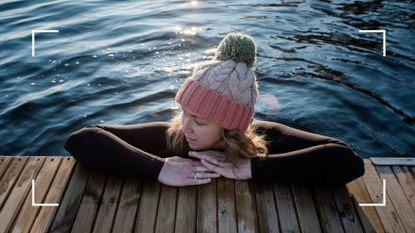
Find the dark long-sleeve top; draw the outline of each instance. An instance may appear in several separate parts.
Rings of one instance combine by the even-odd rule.
[[[346,144],[336,139],[295,129],[279,123],[262,121],[254,121],[257,130],[265,134],[268,142],[268,154],[264,157],[256,157],[251,159],[251,170],[253,179],[284,181],[320,185],[332,185],[343,184],[358,178],[364,174],[364,164],[362,159]],[[65,144],[65,149],[69,152],[80,162],[96,170],[125,175],[136,175],[156,180],[164,164],[164,158],[174,156],[189,157],[185,155],[176,155],[167,151],[166,132],[169,126],[169,122],[154,122],[134,125],[97,125],[85,127],[71,134]]]

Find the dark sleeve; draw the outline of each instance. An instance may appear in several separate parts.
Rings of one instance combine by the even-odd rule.
[[[165,132],[168,127],[168,122],[157,122],[146,124],[121,126],[111,125],[95,125],[86,127],[71,134],[68,138],[65,144],[65,149],[81,163],[86,165],[96,170],[123,175],[133,175],[145,177],[156,180],[164,163],[164,159],[159,155],[165,155]],[[158,153],[157,155],[151,153]]]
[[[258,157],[251,160],[251,170],[254,179],[277,180],[283,180],[316,185],[332,185],[343,184],[358,178],[364,174],[364,164],[362,159],[346,144],[336,139],[299,130],[281,124],[269,122],[257,122],[257,127],[266,134],[269,142],[269,153],[266,157],[260,158]]]

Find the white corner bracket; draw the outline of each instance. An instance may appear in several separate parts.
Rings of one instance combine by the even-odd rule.
[[[364,203],[358,205],[360,206],[384,206],[382,207],[386,206],[386,181],[387,180],[383,179],[383,202],[381,203]]]
[[[38,33],[57,33],[60,31],[58,30],[32,30],[32,57],[36,56],[35,55],[35,34]]]
[[[383,33],[383,56],[386,57],[386,30],[382,30],[384,29],[380,30],[359,30],[359,33]]]
[[[32,206],[59,206],[59,204],[57,203],[35,203],[35,181],[36,180],[32,179]]]

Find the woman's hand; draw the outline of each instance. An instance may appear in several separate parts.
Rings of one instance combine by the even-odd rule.
[[[227,178],[233,179],[244,180],[252,178],[251,165],[251,158],[238,158],[237,160],[238,168],[229,162],[226,161],[226,157],[222,152],[209,150],[211,151],[190,151],[189,156],[200,159],[201,163],[210,170],[215,172]]]
[[[196,161],[189,159],[184,158],[177,156],[166,158],[163,166],[158,177],[158,181],[166,185],[175,186],[179,186],[198,185],[205,184],[211,182],[211,178],[215,178],[220,177],[220,175],[212,171],[204,166],[200,161]]]

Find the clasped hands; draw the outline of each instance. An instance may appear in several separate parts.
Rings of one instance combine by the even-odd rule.
[[[188,156],[195,158],[196,160],[184,158],[177,156],[166,158],[163,166],[158,177],[158,181],[166,185],[175,186],[202,185],[211,182],[211,178],[217,178],[221,176],[231,179],[245,180],[252,178],[251,169],[251,163],[250,158],[238,158],[236,162],[239,166],[235,166],[228,161],[227,162],[224,153],[219,151],[207,150],[209,151],[190,151]]]

